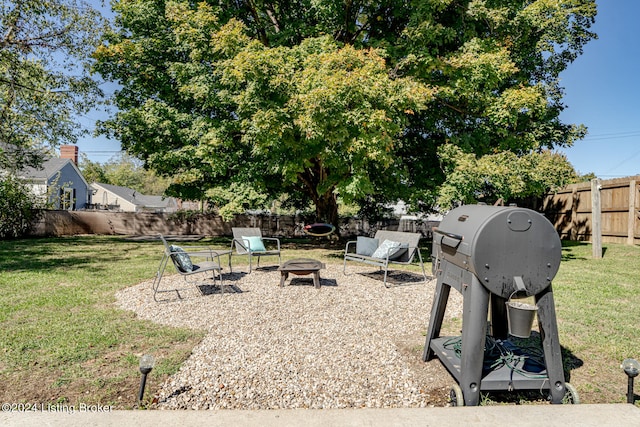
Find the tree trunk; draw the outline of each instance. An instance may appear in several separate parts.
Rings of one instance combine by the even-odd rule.
[[[336,227],[336,234],[339,234],[339,220],[337,199],[335,194],[331,191],[321,195],[317,199],[316,204],[316,221],[332,224]]]
[[[297,176],[302,182],[305,190],[313,201],[316,209],[316,222],[322,222],[334,225],[336,228],[336,234],[338,234],[339,224],[337,197],[334,192],[335,188],[332,186],[323,193],[319,195],[318,189],[325,180],[328,174],[324,167],[320,159],[311,159],[312,167],[308,168]]]

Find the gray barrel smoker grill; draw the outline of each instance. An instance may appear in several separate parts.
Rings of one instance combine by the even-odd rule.
[[[423,356],[424,362],[437,356],[458,382],[451,390],[452,404],[460,406],[478,406],[481,391],[550,390],[551,403],[561,403],[568,392],[576,404],[578,399],[574,389],[565,381],[551,284],[561,262],[561,242],[552,224],[539,213],[525,208],[478,205],[466,205],[450,211],[434,231],[433,254],[437,284]],[[510,339],[508,317],[509,304],[517,298],[533,296],[535,300],[542,347],[543,362],[529,375],[526,364],[526,350],[515,348]],[[439,337],[451,286],[463,295],[462,335],[457,346],[451,347],[452,337]],[[502,365],[495,369],[488,369],[485,358],[487,342],[510,343],[509,347],[518,355],[519,367]]]

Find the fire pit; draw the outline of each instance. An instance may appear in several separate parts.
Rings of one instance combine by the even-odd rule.
[[[325,265],[319,261],[311,259],[293,259],[283,263],[278,269],[281,273],[280,287],[284,286],[285,281],[288,277],[289,273],[296,275],[306,275],[313,274],[313,282],[315,288],[320,288],[320,278],[319,271],[325,268]]]

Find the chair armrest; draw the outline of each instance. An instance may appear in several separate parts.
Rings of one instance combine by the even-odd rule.
[[[251,248],[250,242],[245,243],[243,239],[234,238],[232,241],[231,246],[232,251],[233,249],[233,244],[234,242],[247,252],[261,253],[259,252],[261,251],[252,251]],[[261,236],[261,240],[264,242],[266,241],[275,242],[277,246],[277,250],[280,251],[280,241],[278,238],[262,237]]]
[[[219,254],[209,246],[188,246],[182,248],[186,254],[191,257],[210,258],[214,259],[213,258]]]
[[[183,251],[177,251],[166,248],[165,251],[168,255],[179,253],[185,253],[190,255],[192,253],[207,252],[211,251],[211,248],[207,246],[182,246],[179,248]]]
[[[407,253],[411,253],[413,252],[412,256],[407,256],[407,260],[405,261],[401,261],[399,260],[405,256],[405,254],[403,254],[397,259],[390,259],[389,262],[406,264],[410,263],[416,255],[417,254],[419,261],[422,262],[422,257],[420,251],[420,247],[418,246],[408,246],[407,249]],[[388,258],[388,253],[387,256]]]
[[[203,246],[182,246],[182,249],[186,252],[190,252],[209,251],[213,249],[209,246]]]
[[[227,250],[217,250],[209,246],[187,246],[182,248],[185,253],[191,257],[212,258],[210,259],[231,253]],[[172,255],[178,252],[171,252]]]
[[[244,243],[243,239],[235,238],[233,238],[231,242],[231,249],[233,252],[234,244],[234,243],[238,245],[243,249],[246,251],[249,251],[249,245]]]
[[[262,240],[265,241],[272,241],[276,242],[277,246],[277,250],[280,251],[280,242],[279,238],[266,237],[262,237]]]
[[[357,241],[349,241],[346,243],[345,250],[345,256],[348,253],[350,253],[349,251],[350,247],[357,243]],[[355,249],[353,249],[351,253],[354,253],[355,253]]]

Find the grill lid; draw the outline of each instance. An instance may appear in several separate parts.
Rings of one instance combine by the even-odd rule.
[[[561,243],[557,233],[552,224],[541,214],[526,208],[477,205],[465,205],[450,211],[442,221],[434,237],[435,243],[441,250],[441,258],[474,273],[483,285],[493,293],[507,298],[523,284],[528,295],[536,295],[550,285],[558,270],[561,258]]]

